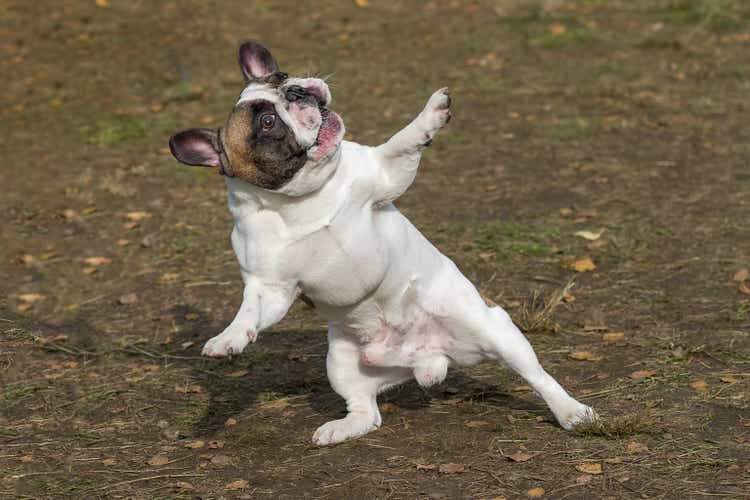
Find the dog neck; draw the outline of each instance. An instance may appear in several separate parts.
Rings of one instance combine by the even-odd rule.
[[[335,188],[335,179],[341,170],[343,142],[331,159],[322,164],[315,166],[307,166],[299,171],[288,184],[277,190],[270,190],[253,185],[235,177],[225,177],[228,190],[228,201],[230,210],[235,220],[242,219],[255,212],[268,211],[276,212],[287,222],[307,219],[315,214],[320,214],[321,204],[328,198],[323,192]]]

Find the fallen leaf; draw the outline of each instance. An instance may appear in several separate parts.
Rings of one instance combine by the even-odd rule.
[[[152,466],[158,466],[165,465],[169,463],[169,459],[166,455],[160,454],[158,454],[149,459],[147,463]]]
[[[739,286],[738,288],[739,292],[746,295],[750,295],[750,287],[748,287],[743,281]]]
[[[97,257],[91,257],[83,259],[82,262],[89,266],[96,267],[109,264],[112,262],[110,258],[99,256]]]
[[[599,361],[605,358],[590,351],[574,351],[568,354],[568,356],[571,359],[579,361]]]
[[[517,451],[516,453],[507,456],[508,459],[514,462],[526,462],[530,460],[533,456],[529,454],[525,453],[521,451]]]
[[[106,8],[108,5],[108,0],[95,0],[95,4],[99,7]]]
[[[592,259],[588,257],[573,261],[568,267],[573,270],[577,272],[581,272],[594,271],[596,268],[596,266]]]
[[[164,110],[164,106],[163,103],[154,103],[148,108],[154,113],[159,113]]]
[[[191,385],[175,385],[175,392],[184,394],[189,393],[202,393],[203,389],[200,385],[195,384]]]
[[[82,271],[83,271],[84,274],[90,275],[96,273],[98,270],[98,268],[94,267],[84,267]]]
[[[110,458],[112,457],[104,459],[100,462],[104,465],[109,466],[117,464],[117,460],[114,458]]]
[[[700,392],[707,392],[709,387],[705,380],[699,380],[690,384],[691,387],[696,390]]]
[[[369,6],[369,0],[355,0],[355,4],[359,7],[364,8]]]
[[[650,451],[646,444],[635,441],[630,441],[626,446],[626,452],[630,454],[644,453]]]
[[[22,303],[17,306],[17,310],[20,312],[25,312],[29,310],[32,306],[32,304],[28,303]]]
[[[179,481],[174,484],[175,487],[179,489],[188,490],[194,490],[195,488],[191,483],[182,481]]]
[[[606,333],[602,335],[602,341],[608,342],[612,342],[620,340],[624,337],[624,333],[622,332],[613,332],[609,333]]]
[[[721,377],[720,380],[725,383],[734,383],[738,382],[738,379],[735,378],[730,376],[723,376],[725,377]]]
[[[471,421],[464,423],[465,427],[470,428],[481,428],[490,425],[490,423],[486,421],[478,420],[476,421]]]
[[[246,488],[249,484],[249,482],[245,480],[236,480],[226,485],[226,489],[234,491],[240,490]]]
[[[511,390],[514,392],[528,392],[533,391],[531,387],[527,385],[522,385],[518,386],[514,386]]]
[[[237,420],[231,417],[226,420],[224,425],[227,426],[233,426],[237,424]]]
[[[124,217],[128,220],[132,221],[136,221],[136,222],[151,218],[152,214],[148,212],[144,211],[136,211],[132,212],[124,213]]]
[[[439,465],[438,469],[439,473],[448,474],[461,473],[465,472],[465,465],[456,463],[447,463]]]
[[[554,36],[559,36],[564,34],[568,31],[565,25],[558,23],[556,23],[551,25],[549,29],[550,33]]]
[[[597,232],[590,231],[586,230],[577,231],[574,235],[583,238],[587,240],[592,241],[599,239],[604,231],[604,229],[602,229]]]
[[[129,305],[134,304],[138,301],[138,297],[136,293],[130,293],[123,295],[118,298],[118,303],[122,305]]]
[[[544,489],[540,487],[536,487],[536,488],[529,489],[526,493],[528,497],[533,498],[538,498],[542,497],[545,493]]]
[[[205,442],[202,440],[196,440],[185,444],[185,448],[193,449],[197,449],[202,448],[205,446]]]
[[[263,408],[270,409],[283,409],[289,406],[288,400],[282,398],[266,402],[261,405]]]
[[[417,464],[416,467],[417,470],[423,470],[428,471],[435,470],[439,467],[435,464]]]
[[[118,239],[116,243],[119,246],[127,246],[130,242],[129,240],[125,239]]]
[[[397,408],[395,404],[387,402],[379,405],[379,409],[381,413],[390,413],[395,412]]]
[[[189,312],[184,315],[184,318],[189,321],[194,321],[200,318],[200,316],[196,313],[193,312]]]
[[[646,378],[653,376],[656,372],[652,370],[640,370],[632,372],[628,377],[634,380],[638,380]]]
[[[233,378],[239,378],[244,376],[250,373],[249,370],[238,370],[225,374],[226,377]]]
[[[564,208],[560,208],[559,211],[560,216],[564,217],[568,217],[572,215],[573,214],[573,210],[569,208],[565,207]]]
[[[178,278],[178,274],[176,273],[165,273],[160,276],[160,281],[168,282],[173,281],[174,281]]]
[[[602,474],[602,465],[599,463],[584,463],[576,466],[576,470],[588,474],[595,475]]]
[[[211,449],[220,449],[224,447],[225,445],[225,441],[223,440],[212,440],[214,441],[209,441],[208,446]]]
[[[750,276],[750,272],[747,268],[743,268],[743,269],[738,270],[734,275],[732,279],[735,281],[740,282],[747,280]]]
[[[27,294],[22,294],[18,295],[19,300],[30,304],[46,300],[46,296],[38,293],[29,293]]]
[[[221,467],[228,465],[232,462],[229,456],[222,454],[218,454],[213,457],[210,459],[211,464]]]
[[[140,224],[138,222],[130,221],[123,224],[123,228],[127,230],[131,230],[136,228],[139,227]]]
[[[29,463],[34,461],[33,456],[31,455],[25,455],[20,457],[19,456],[19,461],[23,462],[24,463]]]
[[[562,296],[562,300],[567,303],[571,303],[575,301],[576,299],[577,298],[573,295],[569,293],[564,293]]]
[[[78,216],[78,214],[75,210],[71,209],[65,209],[62,214],[64,218],[69,219],[70,219],[74,218]]]
[[[33,255],[29,254],[25,254],[21,256],[20,256],[18,260],[21,263],[25,265],[31,265],[35,263],[36,259]]]

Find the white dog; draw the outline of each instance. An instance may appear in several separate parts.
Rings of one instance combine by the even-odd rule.
[[[421,113],[406,127],[377,148],[342,140],[345,128],[339,116],[328,108],[332,97],[325,82],[315,78],[291,78],[281,72],[269,51],[258,42],[246,42],[240,48],[239,61],[247,83],[222,130],[190,129],[171,137],[171,153],[184,164],[216,167],[226,176],[229,208],[235,220],[231,238],[245,285],[242,304],[233,321],[223,332],[206,343],[202,354],[217,357],[240,353],[261,332],[281,320],[298,296],[312,303],[328,323],[327,373],[332,388],[346,400],[348,415],[320,426],[312,438],[317,445],[328,445],[366,434],[382,424],[376,400],[377,393],[414,377],[424,387],[443,382],[449,365],[470,365],[486,360],[502,361],[515,371],[543,398],[565,430],[596,418],[596,412],[572,398],[540,365],[531,346],[501,307],[489,307],[452,261],[438,251],[392,204],[413,182],[423,150],[451,117],[449,90],[442,88],[432,95]]]

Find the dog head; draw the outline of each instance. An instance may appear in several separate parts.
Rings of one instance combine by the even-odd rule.
[[[328,108],[332,95],[326,83],[319,78],[293,78],[280,71],[276,61],[268,50],[258,42],[249,41],[242,44],[239,50],[239,62],[246,84],[223,129],[187,129],[170,138],[170,149],[177,160],[188,165],[215,167],[222,173],[262,188],[292,195],[301,195],[316,189],[324,182],[324,165],[332,159],[338,150],[344,135],[344,126],[339,116]]]

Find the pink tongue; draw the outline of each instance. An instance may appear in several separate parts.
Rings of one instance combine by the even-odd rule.
[[[332,113],[322,125],[318,135],[318,142],[319,144],[312,156],[312,160],[317,160],[323,157],[329,153],[338,134],[340,129],[339,121]]]

